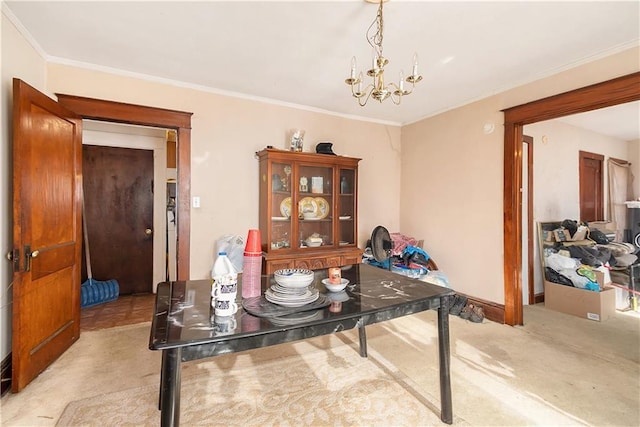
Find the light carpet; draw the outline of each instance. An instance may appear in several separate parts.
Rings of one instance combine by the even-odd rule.
[[[430,311],[367,326],[368,359],[361,359],[357,351],[358,335],[357,330],[182,364],[182,424],[231,424],[238,407],[216,403],[219,396],[233,396],[223,402],[234,402],[236,392],[250,395],[242,403],[265,413],[270,407],[286,408],[293,413],[307,414],[306,405],[315,405],[315,392],[330,402],[313,410],[309,418],[270,420],[263,424],[327,426],[332,425],[440,425],[437,349],[437,313]],[[621,314],[605,322],[596,322],[547,310],[543,305],[525,306],[525,326],[511,327],[487,321],[477,325],[451,315],[451,375],[453,394],[454,425],[501,426],[542,425],[639,426],[640,416],[640,317]],[[8,393],[0,399],[0,426],[52,426],[59,422],[63,425],[159,425],[159,414],[156,409],[161,354],[148,349],[150,323],[81,333],[81,339],[19,394]],[[397,386],[384,385],[384,396],[369,400],[374,409],[350,404],[366,397],[348,382],[344,386],[351,391],[341,392],[341,381],[372,381],[377,379],[395,382]],[[384,411],[390,404],[398,405],[406,402],[423,404],[424,418],[415,423],[412,411],[397,410],[391,422]],[[148,422],[129,417],[130,405],[147,408],[151,417]],[[192,411],[214,406],[203,421],[187,422]],[[303,375],[310,376],[316,391],[308,393],[299,384]],[[104,405],[112,409],[105,420],[95,417],[102,410],[95,399],[103,399]],[[188,385],[192,383],[208,391],[191,394]],[[84,403],[94,406],[95,411],[82,415]],[[256,417],[246,416],[241,423],[258,422]],[[348,379],[354,373],[367,372],[362,378]],[[345,412],[351,418],[337,418],[336,414]],[[381,408],[379,415],[371,415],[376,408]]]
[[[237,425],[324,425],[341,426],[345,425],[396,426],[440,425],[439,410],[434,413],[428,401],[414,388],[378,362],[360,357],[357,349],[333,339],[335,347],[267,362],[261,362],[242,367],[232,366],[220,366],[214,362],[201,362],[197,364],[197,372],[182,380],[181,409],[181,424],[188,425],[232,426]],[[158,396],[158,385],[150,385],[96,396],[72,402],[67,407],[58,422],[58,426],[99,425],[146,426],[159,425]]]

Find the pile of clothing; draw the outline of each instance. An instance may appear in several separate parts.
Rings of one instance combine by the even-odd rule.
[[[382,262],[378,261],[373,257],[369,240],[363,255],[363,262],[377,267],[385,269],[413,278],[417,278],[423,281],[441,286],[451,288],[447,276],[442,272],[433,267],[435,265],[426,251],[420,247],[422,242],[414,238],[400,233],[389,233],[392,241],[392,247],[390,253],[390,258]]]
[[[630,266],[638,262],[637,249],[632,243],[613,242],[600,230],[593,228],[588,228],[586,238],[578,242],[569,241],[559,242],[550,247],[545,245],[544,252],[545,276],[547,281],[594,291],[600,291],[600,287],[596,279],[596,271],[602,272],[608,282],[610,271],[628,271]],[[564,220],[556,231],[566,229],[571,237],[587,224],[571,220]]]

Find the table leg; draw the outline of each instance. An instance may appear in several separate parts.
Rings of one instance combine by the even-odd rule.
[[[366,333],[364,324],[359,325],[359,335],[360,353],[361,357],[367,357],[367,350]]]
[[[160,399],[161,421],[161,427],[175,427],[179,426],[180,410],[181,367],[181,348],[172,348],[163,350],[161,373]]]
[[[162,408],[163,385],[164,377],[164,369],[166,353],[165,351],[162,351],[161,354],[162,355],[161,362],[160,382],[159,387],[159,395],[158,406],[158,410],[161,410]]]
[[[452,414],[452,396],[450,372],[450,351],[448,302],[449,296],[440,297],[440,306],[438,309],[438,336],[439,358],[440,389],[441,401],[441,420],[445,423],[452,424],[453,415]]]

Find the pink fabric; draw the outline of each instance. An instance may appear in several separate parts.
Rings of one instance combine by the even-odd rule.
[[[393,246],[392,253],[393,256],[397,256],[402,255],[404,249],[409,245],[413,246],[417,246],[418,240],[412,237],[407,236],[400,233],[390,233],[390,236],[393,242]]]

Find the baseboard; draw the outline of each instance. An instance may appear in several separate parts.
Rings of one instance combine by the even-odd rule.
[[[544,301],[544,292],[537,294],[534,295],[534,304],[543,303]]]
[[[0,367],[0,396],[2,396],[11,389],[12,367],[12,353],[8,353],[10,354],[1,362]]]
[[[499,323],[504,324],[505,314],[504,305],[480,299],[473,296],[463,295],[467,297],[468,302],[478,306],[482,306],[486,319]]]

